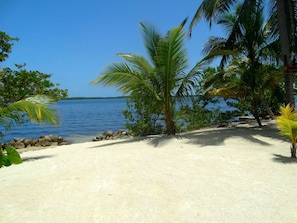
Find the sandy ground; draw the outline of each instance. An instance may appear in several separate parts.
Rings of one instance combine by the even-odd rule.
[[[0,169],[0,222],[44,223],[85,223],[95,222],[102,223],[184,223],[240,222],[257,223],[297,223],[297,161],[290,158],[290,142],[280,137],[273,121],[269,121],[264,128],[257,128],[254,123],[225,128],[205,129],[170,137],[158,136],[125,140],[80,143],[21,153],[23,164]]]

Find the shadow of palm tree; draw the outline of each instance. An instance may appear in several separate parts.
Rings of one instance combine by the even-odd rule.
[[[290,164],[297,164],[297,159],[291,158],[292,157],[287,157],[282,155],[276,154],[272,154],[275,156],[271,159],[274,159],[272,160],[279,163]]]
[[[269,142],[269,138],[273,139],[286,140],[280,136],[279,132],[275,125],[276,124],[268,124],[263,127],[259,127],[254,125],[246,126],[241,126],[239,125],[231,127],[215,128],[207,129],[203,130],[203,129],[196,131],[178,134],[173,136],[160,135],[156,135],[144,137],[135,137],[127,140],[105,143],[101,145],[97,145],[91,148],[105,147],[108,146],[115,145],[132,142],[145,142],[155,148],[163,146],[169,143],[174,139],[182,140],[183,139],[187,139],[187,143],[189,143],[201,146],[214,146],[223,145],[225,141],[229,138],[234,137],[243,138],[251,142],[262,145],[267,146],[272,145]],[[268,139],[262,140],[257,136],[262,136]]]
[[[259,127],[244,127],[237,126],[233,127],[221,128],[212,129],[204,131],[198,131],[187,133],[182,137],[190,139],[190,143],[196,144],[202,146],[215,146],[224,144],[224,141],[230,138],[243,138],[251,142],[262,145],[266,146],[270,145],[269,138],[273,139],[284,140],[280,135],[278,130],[269,126],[265,126],[261,128]],[[257,137],[260,136],[267,138],[268,139],[262,140]]]
[[[22,160],[23,162],[32,161],[43,159],[51,158],[55,156],[52,155],[45,155],[41,156],[35,156],[22,158]]]

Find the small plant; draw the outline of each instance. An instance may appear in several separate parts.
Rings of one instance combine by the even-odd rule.
[[[294,111],[294,108],[292,107],[289,104],[285,107],[280,106],[280,117],[279,115],[276,119],[277,121],[277,125],[280,131],[281,135],[291,140],[291,158],[296,158],[296,150],[297,130],[297,115]]]
[[[19,153],[13,147],[9,146],[8,145],[5,149],[6,153],[5,151],[4,153],[2,149],[0,149],[0,168],[4,166],[9,166],[13,164],[18,164],[22,163],[22,160]]]

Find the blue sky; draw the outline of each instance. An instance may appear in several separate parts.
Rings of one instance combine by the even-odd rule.
[[[0,30],[5,32],[12,37],[17,37],[21,40],[16,42],[9,57],[0,67],[13,67],[13,63],[19,64],[26,63],[26,70],[37,70],[44,73],[52,74],[51,81],[60,84],[61,89],[68,89],[70,97],[102,97],[119,96],[123,95],[114,88],[98,86],[93,86],[88,83],[97,78],[108,64],[120,60],[115,54],[122,52],[146,55],[143,44],[139,27],[139,22],[148,22],[154,25],[163,33],[180,24],[185,18],[190,17],[186,28],[202,0],[190,0],[186,1],[178,0],[110,0],[106,1],[94,0],[25,0],[0,0]],[[201,49],[210,35],[222,35],[216,26],[211,31],[206,23],[202,21],[195,28],[191,39],[187,39],[185,45],[188,51],[191,66],[202,58]]]

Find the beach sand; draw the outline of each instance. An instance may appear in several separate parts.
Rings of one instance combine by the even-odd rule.
[[[0,222],[41,223],[93,223],[197,223],[230,222],[243,223],[290,223],[297,222],[297,161],[290,158],[290,142],[280,136],[274,121],[267,121],[264,128],[258,128],[255,123],[237,125],[233,127],[205,129],[172,136],[156,136],[123,140],[80,143],[20,153],[25,163],[0,169]]]

